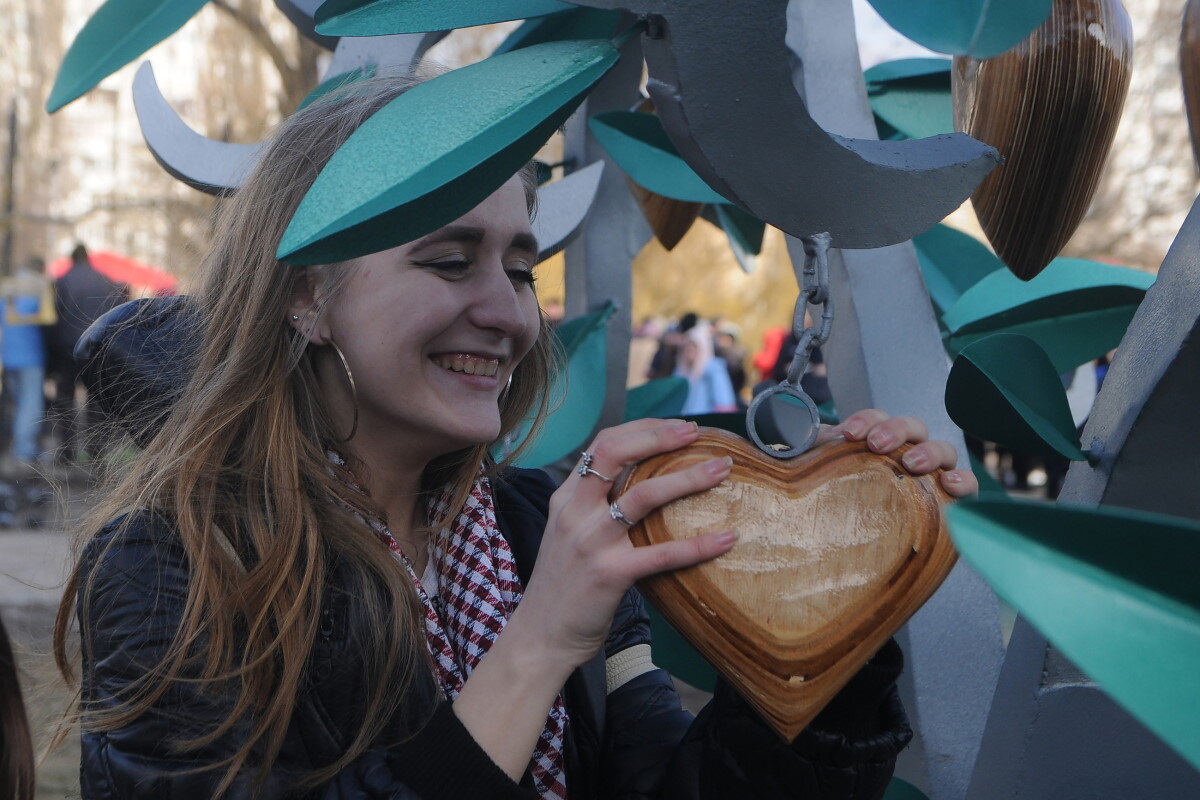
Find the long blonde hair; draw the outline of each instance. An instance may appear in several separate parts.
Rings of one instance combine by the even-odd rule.
[[[79,708],[78,717],[87,730],[112,730],[130,724],[161,699],[174,682],[185,680],[234,696],[231,712],[216,728],[175,743],[181,753],[209,744],[238,725],[248,732],[234,756],[211,767],[226,769],[216,793],[222,794],[241,772],[253,772],[259,788],[281,749],[318,631],[321,611],[334,562],[361,604],[361,687],[388,687],[388,691],[366,691],[361,724],[342,757],[306,777],[305,786],[328,779],[376,741],[409,694],[428,656],[420,623],[424,612],[404,570],[360,517],[381,514],[363,494],[331,471],[326,446],[339,438],[319,392],[305,337],[285,322],[286,308],[304,272],[275,260],[275,251],[290,217],[323,165],[359,124],[420,79],[383,75],[334,92],[285,121],[246,184],[218,211],[216,242],[202,265],[202,282],[188,307],[202,336],[185,389],[144,449],[112,481],[82,534],[88,540],[125,510],[150,509],[171,519],[191,573],[182,618],[164,658],[134,682],[115,708]],[[532,413],[539,420],[546,414],[546,388],[555,358],[544,316],[540,335],[501,399],[502,439]],[[460,506],[483,467],[494,467],[486,444],[437,459],[427,468],[422,487],[429,492],[448,485]],[[82,581],[78,568],[69,581],[56,620],[54,648],[60,671],[72,681],[72,658],[65,644],[78,600],[82,649],[90,649],[89,600],[93,579]],[[348,266],[317,267],[327,303],[344,281]],[[531,215],[535,190],[531,169],[522,170]]]

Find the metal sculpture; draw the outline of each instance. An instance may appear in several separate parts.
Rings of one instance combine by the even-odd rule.
[[[579,4],[649,15],[643,44],[650,77],[648,89],[666,128],[680,153],[705,181],[727,199],[766,222],[796,237],[828,232],[837,248],[876,248],[902,242],[933,226],[960,204],[999,160],[995,151],[965,136],[953,134],[900,143],[833,135],[819,125],[793,87],[790,52],[784,39],[789,26],[786,0],[748,4],[731,16],[723,0],[588,0]],[[770,152],[769,160],[754,156]],[[714,49],[716,39],[726,46]]]

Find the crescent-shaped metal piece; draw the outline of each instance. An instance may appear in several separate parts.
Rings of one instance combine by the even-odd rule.
[[[828,230],[837,248],[876,248],[905,241],[933,226],[960,205],[1000,160],[997,151],[961,133],[907,141],[882,141],[829,134],[813,119],[794,85],[792,71],[797,55],[786,45],[788,0],[758,0],[739,4],[736,16],[729,13],[727,0],[575,0],[576,4],[650,15],[642,43],[650,75],[648,88],[671,139],[687,162],[717,191],[748,212],[798,238]]]
[[[144,61],[137,71],[133,86],[134,104],[144,139],[153,156],[168,173],[192,187],[210,194],[223,195],[233,192],[254,168],[264,148],[264,144],[239,144],[216,141],[200,134],[190,128],[161,94],[150,61]]]
[[[339,37],[333,37],[320,34],[315,31],[314,15],[317,8],[322,4],[323,0],[275,0],[275,4],[278,8],[304,36],[320,46],[328,50],[334,50],[339,41]]]
[[[134,103],[144,138],[152,154],[168,173],[192,187],[209,194],[226,195],[236,190],[253,169],[265,147],[265,143],[247,144],[226,143],[208,138],[191,129],[162,95],[148,60],[139,68],[134,81]],[[445,32],[374,37],[346,37],[339,41],[325,76],[327,80],[368,64],[410,70],[415,67],[427,50],[446,36]]]
[[[539,243],[539,263],[564,249],[578,234],[597,194],[604,168],[604,161],[598,161],[561,179],[547,184],[538,190],[538,210],[533,222],[533,232]]]

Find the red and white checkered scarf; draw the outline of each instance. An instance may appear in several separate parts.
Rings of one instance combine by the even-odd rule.
[[[482,476],[476,480],[463,507],[452,517],[449,513],[450,491],[445,489],[427,503],[428,519],[445,521],[433,537],[431,552],[439,579],[439,594],[445,610],[442,618],[392,533],[379,522],[370,523],[380,538],[404,564],[425,609],[426,643],[435,661],[441,686],[448,700],[456,698],[466,680],[494,642],[522,598],[522,589],[510,546],[498,528],[490,481]],[[560,693],[553,704],[531,759],[530,770],[535,789],[544,800],[565,800],[567,796],[564,768],[564,738],[569,719]],[[341,467],[345,463],[333,452],[329,456]]]

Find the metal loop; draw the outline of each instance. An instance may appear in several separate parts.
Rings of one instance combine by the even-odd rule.
[[[825,344],[830,336],[834,315],[832,298],[829,293],[828,266],[828,252],[832,239],[827,232],[801,238],[805,254],[804,265],[796,271],[800,290],[793,314],[793,333],[797,339],[797,346],[784,381],[756,396],[747,412],[747,432],[758,447],[772,457],[783,459],[798,456],[810,447],[819,433],[820,417],[814,403],[799,386],[810,361],[813,350]],[[761,411],[768,408],[770,400],[780,394],[796,398],[807,412],[807,429],[802,436],[786,436],[773,411],[763,416],[762,423],[772,441],[766,443],[759,429]],[[809,305],[821,307],[819,326],[807,326],[805,318]],[[776,408],[785,408],[781,403]]]
[[[800,455],[809,449],[816,439],[820,429],[820,418],[815,403],[800,389],[786,381],[761,393],[754,399],[747,412],[747,430],[752,440],[763,452],[777,459],[789,459]],[[799,441],[790,440],[783,430],[776,413],[777,409],[770,406],[769,401],[780,394],[796,398],[807,413],[807,429],[803,437],[793,437]]]

